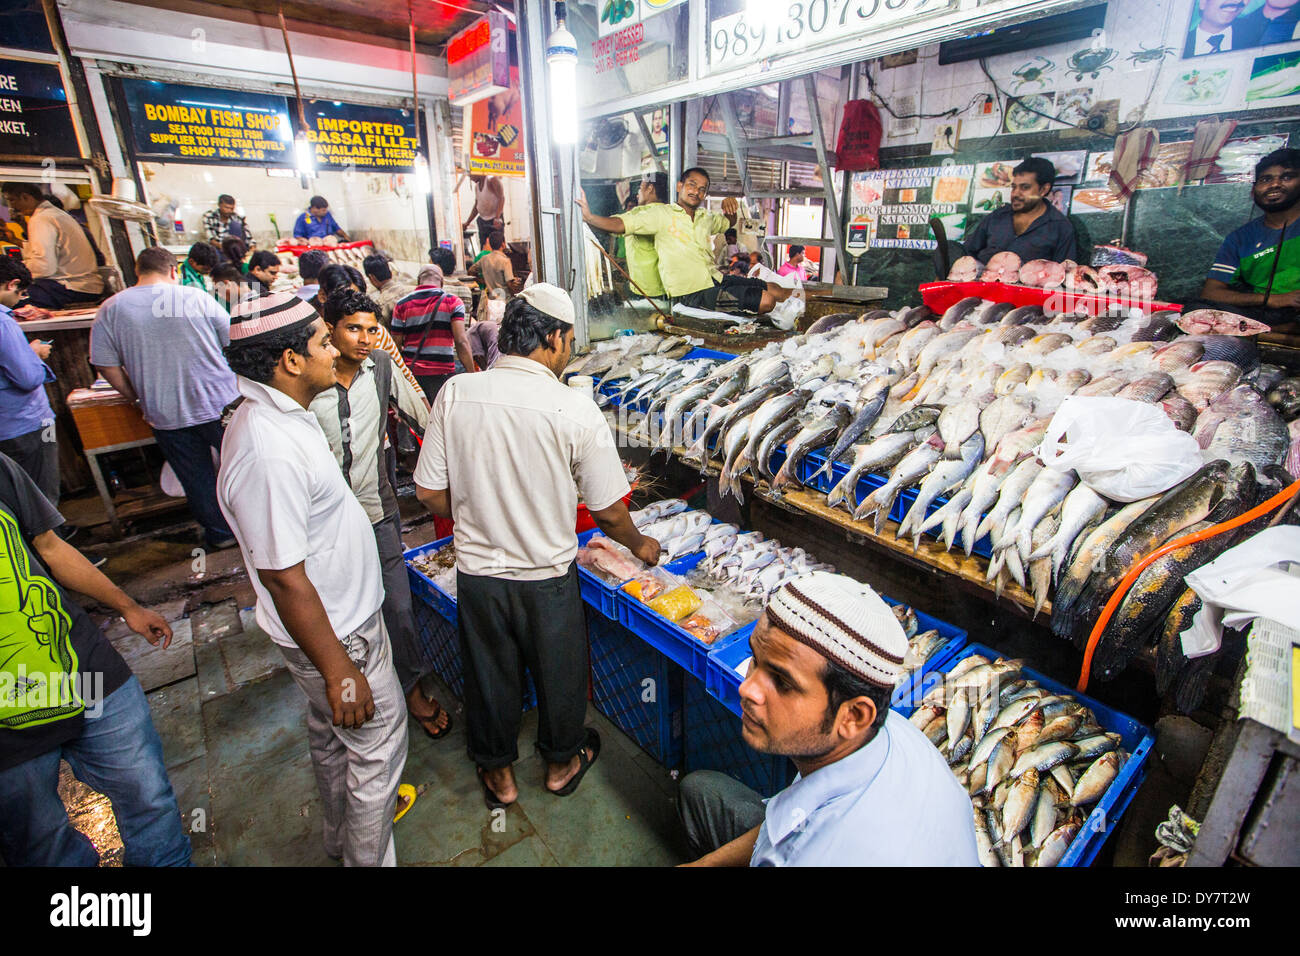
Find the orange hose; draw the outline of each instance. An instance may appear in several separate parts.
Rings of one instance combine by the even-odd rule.
[[[1247,523],[1279,507],[1300,491],[1300,481],[1296,481],[1273,497],[1237,517],[1167,543],[1141,559],[1123,578],[1109,599],[1092,630],[1085,649],[1079,680],[1076,686],[1078,692],[1083,693],[1087,690],[1093,656],[1102,633],[1119,605],[1139,575],[1151,564],[1166,554],[1181,547],[1213,537]]]

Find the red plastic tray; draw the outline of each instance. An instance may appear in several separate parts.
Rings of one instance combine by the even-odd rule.
[[[373,247],[373,240],[366,239],[355,241],[338,243],[334,245],[309,246],[296,244],[282,240],[276,243],[276,252],[288,252],[298,255],[310,249],[319,249],[325,251],[336,249],[346,249],[366,247]]]
[[[1072,311],[1080,309],[1094,316],[1114,303],[1126,308],[1139,308],[1148,314],[1160,311],[1182,311],[1182,305],[1141,299],[1071,293],[1060,289],[1049,290],[1030,286],[975,281],[969,282],[956,282],[943,281],[921,284],[919,288],[924,304],[940,315],[961,299],[976,296],[986,300],[1013,304],[1018,306],[1047,304],[1050,299],[1057,311]]]

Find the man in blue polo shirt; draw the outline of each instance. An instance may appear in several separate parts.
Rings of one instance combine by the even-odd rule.
[[[19,301],[32,280],[29,270],[16,259],[0,256],[0,452],[9,456],[27,473],[50,501],[57,506],[60,490],[60,479],[54,415],[44,388],[46,383],[56,380],[44,361],[50,353],[50,346],[35,339],[29,342],[10,310]]]
[[[331,235],[337,236],[341,242],[350,240],[329,211],[329,204],[324,197],[318,195],[310,198],[308,210],[297,217],[292,234],[296,240],[318,238],[324,238]]]
[[[695,771],[682,781],[680,811],[688,839],[702,866],[979,866],[971,801],[943,758],[922,732],[888,707],[894,685],[900,675],[908,642],[892,611],[871,588],[842,575],[816,572],[785,583],[772,597],[751,638],[752,664],[740,690],[743,740],[759,752],[790,756],[800,772],[791,785],[767,801],[734,779],[713,771]]]
[[[963,243],[966,252],[985,264],[998,252],[1012,251],[1024,262],[1038,259],[1059,262],[1078,259],[1077,243],[1074,229],[1068,218],[1047,199],[1055,183],[1056,169],[1051,162],[1041,157],[1029,157],[1013,169],[1010,203],[992,212],[978,223],[973,232]]]

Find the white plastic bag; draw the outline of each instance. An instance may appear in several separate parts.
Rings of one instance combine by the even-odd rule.
[[[1062,402],[1047,428],[1038,455],[1046,466],[1058,471],[1076,470],[1081,480],[1098,493],[1118,502],[1131,502],[1163,492],[1195,473],[1204,463],[1196,438],[1178,429],[1159,407],[1138,401],[1111,397],[1069,397]]]

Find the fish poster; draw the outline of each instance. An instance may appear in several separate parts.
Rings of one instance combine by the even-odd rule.
[[[1045,152],[1031,154],[1036,157],[1045,158],[1053,164],[1056,170],[1055,184],[1077,184],[1080,180],[1085,167],[1088,155],[1085,150],[1077,151]]]
[[[1058,93],[1056,103],[1056,115],[1061,122],[1076,126],[1084,126],[1094,105],[1094,90],[1088,86],[1065,91]]]
[[[1064,215],[1069,215],[1071,208],[1071,201],[1074,187],[1069,185],[1058,185],[1048,194],[1048,199],[1056,209]]]
[[[879,170],[857,173],[853,175],[850,214],[855,222],[870,224],[870,247],[875,248],[891,248],[933,250],[937,244],[929,225],[929,218],[936,217],[943,221],[948,238],[955,241],[963,238],[969,209],[968,200],[975,166],[950,166]]]
[[[978,215],[992,212],[1009,202],[1012,182],[1012,172],[1019,161],[1017,158],[976,164],[971,195],[971,212]]]
[[[1165,102],[1170,105],[1217,105],[1224,101],[1231,83],[1233,75],[1231,69],[1193,68],[1182,72],[1171,82],[1165,97]]]
[[[1246,101],[1254,101],[1284,98],[1300,94],[1300,51],[1261,57],[1254,59],[1250,81],[1246,94]]]
[[[1073,190],[1070,206],[1071,214],[1090,214],[1114,211],[1122,208],[1126,202],[1106,187],[1081,187]]]
[[[1002,132],[1009,135],[1044,130],[1056,115],[1054,91],[1008,98],[1007,105],[1003,115]]]
[[[1210,174],[1205,178],[1204,183],[1254,182],[1254,167],[1263,157],[1276,150],[1287,147],[1289,138],[1287,134],[1270,134],[1229,140],[1220,151]]]

